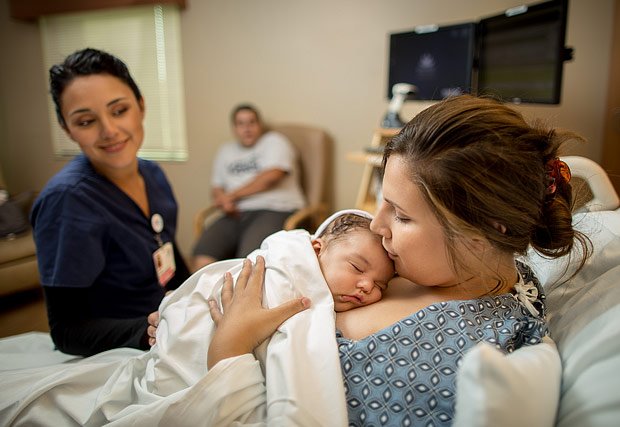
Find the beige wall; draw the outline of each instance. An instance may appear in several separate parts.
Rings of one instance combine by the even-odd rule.
[[[324,127],[336,141],[334,190],[337,209],[353,206],[362,167],[345,160],[346,152],[360,149],[367,145],[387,106],[385,97],[388,33],[409,30],[415,25],[432,23],[447,24],[463,22],[499,13],[502,9],[520,4],[519,0],[385,0],[324,0],[302,1],[278,0],[189,0],[187,9],[182,13],[184,72],[190,161],[183,163],[163,163],[164,168],[174,187],[180,207],[179,241],[182,251],[187,254],[192,246],[191,219],[194,213],[209,201],[208,180],[213,155],[218,145],[230,137],[228,114],[232,106],[243,101],[251,101],[260,107],[268,121],[308,123]],[[39,189],[65,162],[53,160],[46,107],[46,78],[41,59],[41,45],[36,24],[16,21],[9,18],[8,1],[0,4],[0,46],[2,53],[0,72],[0,157],[6,180],[13,190]],[[554,125],[575,129],[590,141],[586,146],[571,147],[571,152],[600,161],[602,149],[602,130],[607,88],[614,0],[570,0],[567,45],[575,48],[575,60],[566,64],[562,104],[558,106],[519,106],[528,116],[541,116]],[[403,117],[408,119],[429,103],[412,102],[405,105]]]

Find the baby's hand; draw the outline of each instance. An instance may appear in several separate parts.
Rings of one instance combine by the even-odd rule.
[[[148,315],[147,320],[149,326],[147,328],[148,342],[151,347],[156,343],[156,335],[157,327],[159,323],[159,312],[155,311]]]

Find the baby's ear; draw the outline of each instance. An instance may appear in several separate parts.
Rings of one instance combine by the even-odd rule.
[[[318,256],[321,251],[321,250],[323,247],[324,242],[323,241],[321,238],[317,238],[317,239],[312,240],[312,246],[317,256]]]

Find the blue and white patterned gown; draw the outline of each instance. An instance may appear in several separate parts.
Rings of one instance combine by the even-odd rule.
[[[339,353],[344,376],[349,422],[350,426],[445,426],[451,424],[454,412],[456,383],[456,371],[465,353],[479,342],[484,341],[505,352],[510,352],[524,345],[538,344],[546,333],[544,294],[542,288],[529,267],[517,261],[521,284],[528,284],[530,304],[517,294],[505,294],[464,301],[450,301],[433,304],[363,339],[355,341],[345,338],[337,331]]]

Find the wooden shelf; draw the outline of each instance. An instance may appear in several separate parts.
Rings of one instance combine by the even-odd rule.
[[[376,167],[380,167],[382,160],[382,155],[378,154],[369,153],[362,151],[358,151],[352,152],[347,153],[347,160],[357,163],[364,164],[370,164]]]
[[[365,210],[373,214],[376,211],[378,200],[380,196],[380,185],[379,170],[382,160],[382,155],[377,153],[372,153],[361,151],[356,152],[351,152],[347,154],[347,159],[354,162],[364,164],[364,169],[359,188],[355,206],[359,209]],[[375,147],[385,146],[389,139],[398,133],[401,129],[390,129],[378,128],[373,134],[370,146]]]

